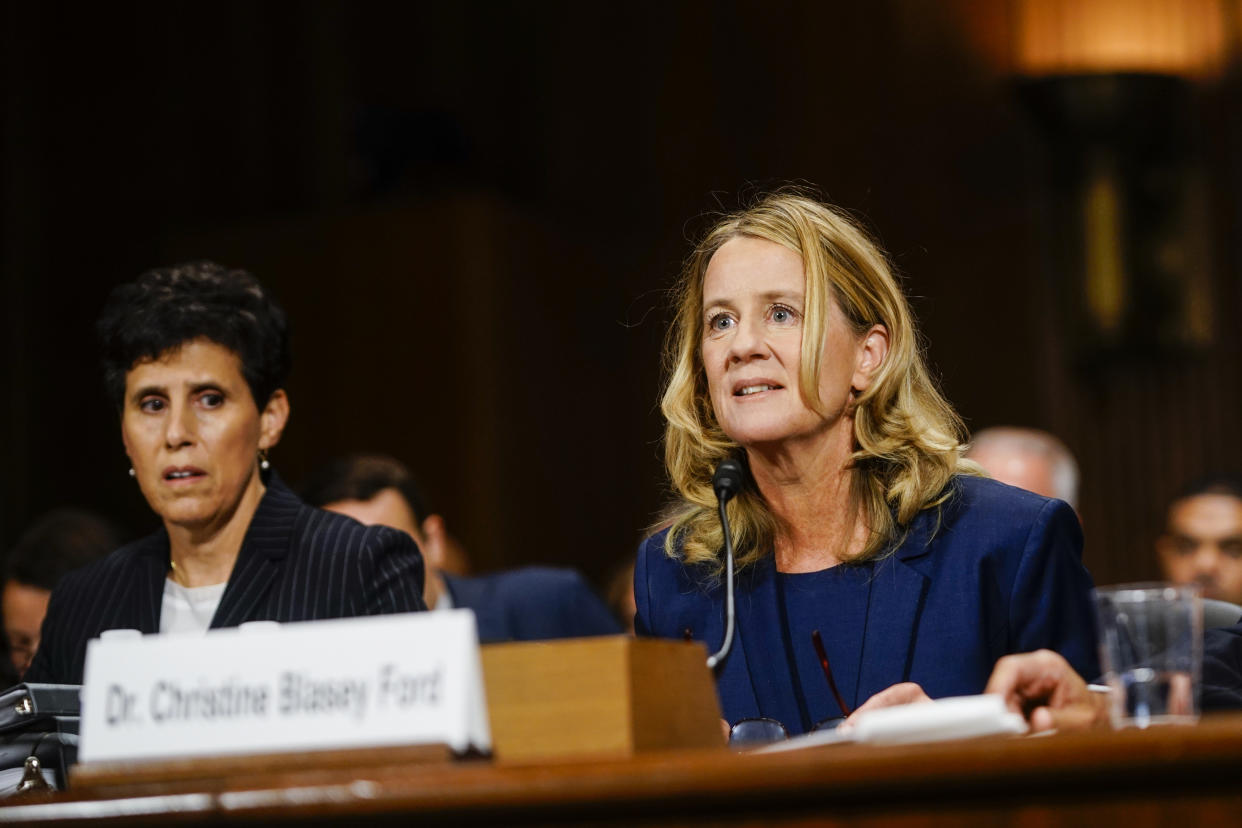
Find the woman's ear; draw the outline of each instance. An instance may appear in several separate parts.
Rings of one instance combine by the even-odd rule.
[[[889,335],[885,325],[877,324],[871,327],[859,341],[858,356],[855,373],[852,379],[852,388],[859,393],[866,391],[886,358],[889,346]]]
[[[290,405],[286,392],[282,389],[278,389],[271,395],[260,416],[260,426],[259,449],[270,449],[278,443],[289,418],[290,412]]]

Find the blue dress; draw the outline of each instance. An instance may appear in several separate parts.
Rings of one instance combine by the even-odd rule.
[[[955,477],[950,498],[941,508],[924,511],[912,522],[900,547],[874,564],[841,567],[800,576],[777,574],[771,555],[739,574],[736,586],[736,630],[733,648],[717,671],[717,691],[727,721],[764,716],[780,720],[791,733],[803,732],[813,721],[836,714],[837,707],[811,646],[809,628],[821,631],[838,688],[851,708],[894,683],[915,681],[933,698],[980,693],[997,659],[1007,654],[1046,648],[1059,652],[1088,680],[1098,675],[1091,579],[1081,562],[1082,536],[1077,517],[1068,505],[983,478]],[[636,629],[639,635],[681,639],[687,630],[714,652],[724,635],[724,587],[698,566],[687,566],[663,553],[663,531],[647,539],[640,548],[635,570]]]

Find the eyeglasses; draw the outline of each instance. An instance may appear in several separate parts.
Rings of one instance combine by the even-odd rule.
[[[789,738],[788,731],[782,723],[775,719],[767,717],[741,719],[730,728],[729,742],[732,747],[739,748],[785,740]],[[810,635],[821,667],[829,687],[843,715],[824,719],[814,724],[810,730],[815,731],[835,729],[839,725],[851,714],[852,710],[845,702],[837,687],[819,631],[815,629]]]

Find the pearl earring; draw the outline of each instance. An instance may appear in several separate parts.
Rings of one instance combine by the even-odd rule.
[[[131,466],[128,470],[128,476],[132,478],[136,478],[136,472],[134,468]]]
[[[259,458],[259,463],[261,470],[266,471],[270,468],[270,462],[269,462],[266,449],[260,449],[258,454]]]

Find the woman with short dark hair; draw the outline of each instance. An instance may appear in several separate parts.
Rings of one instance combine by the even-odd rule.
[[[296,621],[421,610],[423,569],[418,549],[406,534],[381,527],[366,527],[346,518],[311,508],[298,499],[269,467],[268,452],[279,442],[291,410],[283,385],[291,366],[287,321],[283,311],[250,273],[204,262],[151,271],[112,292],[98,323],[108,393],[119,410],[122,440],[131,465],[129,471],[164,528],[65,578],[52,595],[37,654],[25,678],[29,681],[81,683],[87,642],[105,630],[131,628],[147,633],[200,632],[253,620]]]

